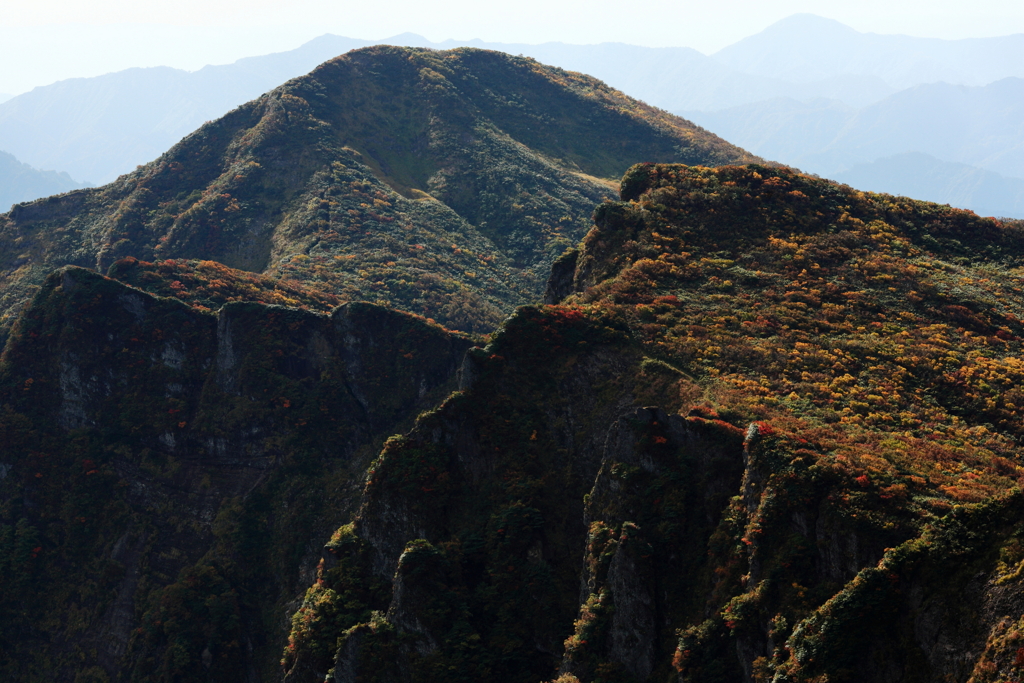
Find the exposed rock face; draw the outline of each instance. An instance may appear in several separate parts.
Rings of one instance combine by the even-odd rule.
[[[586,577],[575,634],[569,639],[561,670],[585,681],[596,677],[599,668],[611,666],[638,680],[648,680],[666,655],[665,648],[674,635],[665,622],[666,615],[679,608],[680,595],[671,595],[670,590],[695,593],[701,589],[702,562],[657,552],[655,548],[671,547],[678,551],[680,539],[667,538],[651,508],[668,502],[660,498],[650,500],[653,491],[664,491],[685,526],[674,531],[689,536],[681,546],[706,544],[742,474],[742,440],[736,430],[693,418],[669,415],[659,408],[640,408],[620,418],[608,431],[601,469],[587,498],[585,515],[591,535],[580,576]],[[590,606],[601,606],[606,614]]]
[[[562,310],[520,309],[490,346],[468,353],[460,391],[435,412],[421,417],[410,435],[390,441],[371,473],[354,529],[372,559],[366,571],[393,586],[385,623],[353,629],[332,658],[312,667],[301,655],[291,664],[288,681],[314,681],[333,669],[335,679],[370,670],[383,658],[396,662],[379,680],[404,680],[447,665],[454,647],[464,649],[465,676],[490,675],[511,681],[552,677],[558,667],[583,679],[610,668],[641,680],[657,675],[675,646],[675,629],[666,616],[679,608],[680,596],[697,591],[708,568],[703,561],[678,557],[680,550],[704,547],[742,473],[743,434],[730,426],[633,407],[642,358],[622,330],[596,327]],[[666,544],[666,532],[652,516],[652,505],[678,509],[678,538]],[[536,356],[523,335],[544,333],[560,340],[560,351]],[[491,653],[498,642],[515,643],[514,656],[497,658]],[[315,621],[320,592],[309,593],[304,608]],[[341,591],[338,574],[321,573],[326,587]],[[320,642],[311,632],[298,641],[300,653]],[[505,403],[507,420],[493,421],[493,404]],[[684,609],[700,609],[691,597]]]
[[[756,423],[746,432],[696,416],[669,415],[657,408],[641,408],[626,413],[606,430],[599,471],[581,512],[584,524],[568,526],[569,534],[590,530],[570,543],[585,546],[583,563],[574,573],[581,582],[580,611],[560,666],[564,680],[601,680],[612,671],[631,680],[655,680],[674,650],[677,619],[702,620],[723,568],[694,552],[730,526],[721,516],[733,493],[740,515],[764,519],[765,494],[771,496],[770,448]],[[808,664],[826,653],[849,666],[850,680],[907,680],[921,661],[938,676],[954,675],[954,680],[994,680],[983,676],[1012,665],[1016,624],[1022,613],[1019,567],[992,568],[991,549],[1004,543],[1021,504],[1018,496],[989,510],[991,532],[964,543],[964,527],[977,528],[978,519],[967,519],[895,549],[875,548],[851,529],[837,529],[838,520],[807,522],[814,503],[789,515],[790,530],[775,528],[772,532],[805,537],[817,551],[821,585],[846,585],[819,613],[794,630],[779,619],[737,632],[717,668],[725,680],[757,680],[765,658],[784,646]],[[336,680],[361,680],[359,672],[377,671],[375,680],[412,681],[428,663],[443,661],[453,625],[484,606],[470,598],[475,588],[465,582],[466,556],[452,553],[445,538],[466,538],[455,518],[409,508],[398,525],[365,502],[356,525],[369,543],[407,544],[399,560],[378,560],[373,573],[392,577],[392,595],[385,621],[355,627],[343,640],[330,669]],[[683,525],[665,533],[665,517],[650,519],[652,484],[659,479],[670,478]],[[757,557],[778,551],[763,540],[751,543],[745,580],[748,586],[763,584],[766,569]],[[418,424],[417,430],[458,424],[458,415],[473,412],[465,398]],[[558,561],[543,552],[544,540],[518,544],[519,565]],[[951,543],[960,547],[952,553],[967,563],[952,576],[944,569]],[[487,477],[504,477],[501,463],[475,484],[487,487]],[[425,540],[415,540],[417,532],[445,544],[447,552]],[[288,681],[315,680],[322,671],[305,678],[293,670]],[[476,628],[475,635],[486,641],[488,630]],[[386,484],[372,481],[366,495]],[[782,629],[792,630],[787,640],[779,637]],[[461,467],[453,458],[448,474]],[[379,470],[374,478],[394,476]],[[397,458],[397,449],[383,455]]]
[[[578,251],[573,249],[566,252],[553,263],[544,296],[544,304],[557,304],[574,292],[574,278],[578,256]]]
[[[382,436],[451,389],[469,342],[409,316],[366,304],[347,304],[328,316],[247,303],[229,304],[215,314],[203,314],[173,300],[157,299],[81,268],[66,268],[50,278],[17,328],[4,356],[0,379],[5,408],[3,504],[34,528],[82,524],[98,569],[75,570],[74,547],[58,536],[41,540],[54,570],[69,572],[75,582],[102,580],[111,597],[100,599],[81,594],[70,604],[43,602],[54,616],[73,609],[81,626],[69,632],[38,631],[51,642],[40,652],[52,665],[78,646],[96,651],[92,663],[116,677],[131,660],[140,673],[152,666],[167,666],[163,652],[177,634],[153,629],[140,636],[161,589],[192,566],[215,566],[229,590],[252,593],[247,583],[261,576],[263,595],[290,596],[295,582],[309,581],[323,537],[352,504],[360,470]],[[184,666],[224,667],[225,648],[208,637],[187,653]],[[232,626],[234,636],[256,641],[282,637],[260,626],[240,606],[242,625]],[[290,513],[290,506],[326,485],[338,503]],[[27,679],[44,672],[22,653],[8,664],[11,676]],[[233,659],[245,669],[266,668],[269,651],[254,655],[243,648]],[[292,548],[289,559],[276,559],[257,548],[281,539]],[[107,500],[101,503],[74,494],[80,478]],[[53,680],[73,680],[76,667],[58,665],[48,671]],[[11,629],[2,635],[13,653],[25,646]],[[33,463],[46,448],[47,468],[36,477]],[[5,605],[31,599],[29,594],[4,596]],[[251,528],[249,541],[239,540],[245,526]]]

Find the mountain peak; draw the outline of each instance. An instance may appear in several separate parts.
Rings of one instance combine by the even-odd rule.
[[[830,19],[810,14],[797,14],[779,21],[757,34],[739,41],[715,53],[713,58],[722,64],[747,73],[801,83],[807,83],[850,75],[879,77],[893,88],[902,89],[916,84],[940,81],[969,85],[980,85],[1007,75],[1015,75],[1019,69],[1006,66],[1023,64],[1024,43],[1008,38],[983,42],[968,40],[946,40],[887,34],[863,33]]]
[[[380,41],[381,44],[389,44],[398,46],[421,47],[434,47],[433,42],[421,35],[410,32],[405,32]]]
[[[798,13],[788,16],[772,24],[760,33],[771,32],[800,31],[814,30],[819,31],[829,31],[846,34],[859,32],[837,20],[810,13]]]
[[[587,233],[594,205],[615,192],[617,179],[632,163],[648,160],[708,165],[751,162],[758,159],[682,119],[632,99],[592,78],[503,53],[463,47],[450,51],[381,45],[351,51],[198,129],[153,162],[83,196],[53,198],[15,207],[0,223],[0,253],[24,259],[4,283],[10,293],[40,283],[47,272],[68,263],[105,270],[126,256],[149,262],[183,258],[219,261],[232,268],[310,283],[345,300],[385,302],[465,331],[487,332],[516,306],[540,298],[551,261]],[[41,235],[30,256],[13,242],[26,228]],[[59,243],[42,236],[69,225],[74,221],[76,237]]]
[[[792,49],[794,43],[805,49],[809,47],[818,47],[824,52],[828,52],[831,41],[838,40],[848,41],[863,34],[838,21],[810,13],[797,13],[784,18],[770,25],[761,31],[724,48],[711,56],[732,63],[739,54],[746,58],[752,50],[765,50],[779,51],[788,46]]]

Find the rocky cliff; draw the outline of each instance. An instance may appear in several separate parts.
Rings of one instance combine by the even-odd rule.
[[[520,309],[485,347],[468,353],[462,388],[403,437],[390,440],[371,468],[355,522],[338,530],[296,617],[285,659],[288,681],[354,680],[775,681],[1001,680],[1020,671],[1020,549],[1017,380],[1021,322],[1017,269],[1023,256],[1019,228],[943,207],[857,191],[783,170],[760,167],[709,169],[651,165],[632,168],[623,181],[623,201],[602,205],[580,250],[558,261],[548,292],[559,305]],[[337,611],[357,586],[377,586],[368,620]]]
[[[365,464],[386,435],[450,391],[469,341],[419,319],[368,304],[347,304],[326,315],[250,303],[227,304],[215,313],[202,313],[174,299],[158,298],[81,268],[67,267],[49,277],[16,328],[0,362],[3,449],[0,541],[6,579],[0,583],[4,676],[10,680],[77,680],[82,671],[144,680],[155,674],[172,677],[194,665],[220,681],[228,670],[245,680],[270,676],[277,664],[283,605],[312,575],[324,537],[351,511]]]
[[[329,302],[286,284],[241,277],[213,287],[213,264],[120,262],[114,273],[159,292],[191,291],[187,305],[72,266],[52,274],[12,332],[0,369],[2,627],[4,676],[25,681],[505,681],[1004,681],[1021,675],[1024,555],[1020,511],[1024,306],[1022,226],[903,198],[869,194],[783,169],[646,164],[625,173],[620,201],[599,204],[587,237],[555,261],[544,304],[520,307],[488,339],[470,339],[414,316],[363,303],[317,314]],[[229,301],[239,287],[315,310]]]

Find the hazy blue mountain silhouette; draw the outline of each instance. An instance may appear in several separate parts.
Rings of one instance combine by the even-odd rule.
[[[902,91],[857,112],[825,152],[846,155],[850,161],[857,163],[906,151],[921,151],[945,160],[968,164],[1006,175],[1024,179],[1024,78],[1006,78],[982,87],[975,87],[938,83],[918,86]]]
[[[1006,177],[996,173],[965,164],[945,162],[920,152],[907,152],[853,167],[837,175],[835,179],[864,190],[877,191],[968,208],[983,216],[1023,218],[1024,214],[1024,179]]]
[[[777,98],[716,111],[683,111],[685,117],[752,152],[824,176],[836,178],[859,187],[946,203],[992,215],[998,206],[1004,216],[1024,216],[1014,203],[1013,179],[1024,179],[1024,78],[1008,78],[980,87],[934,83],[909,88],[859,110],[836,100],[799,101],[791,98]],[[900,173],[909,173],[912,168],[921,169],[924,176],[908,181],[898,180]],[[965,184],[959,191],[953,188],[957,181]]]
[[[741,40],[715,53],[712,57],[723,65],[755,75],[804,83],[850,75],[877,79],[894,89],[904,89],[918,84],[942,81],[953,84],[982,85],[1010,76],[1024,77],[1024,33],[992,38],[948,40],[859,32],[836,21],[809,14],[797,14],[779,21],[759,33]]]
[[[290,79],[302,75],[328,59],[371,42],[326,35],[292,51],[242,59],[230,65],[208,66],[193,73],[168,67],[136,68],[91,78],[68,79],[24,93],[0,105],[0,147],[36,167],[60,168],[75,178],[102,184],[156,157],[193,130]]]
[[[98,77],[65,80],[0,102],[0,146],[35,168],[59,168],[76,179],[104,183],[153,159],[201,125],[348,50],[378,43],[447,49],[464,45],[532,56],[544,63],[593,75],[628,94],[688,118],[755,153],[829,177],[901,153],[920,152],[948,162],[966,164],[1005,176],[1024,177],[1023,120],[1024,35],[952,41],[861,33],[829,19],[805,14],[790,17],[709,57],[689,48],[648,48],[618,43],[580,46],[554,42],[538,45],[490,43],[478,40],[433,42],[410,32],[377,42],[325,34],[294,50],[243,59],[229,65],[209,66],[192,73],[167,67],[127,70]]]
[[[39,170],[21,162],[9,153],[0,151],[0,213],[8,211],[13,204],[41,197],[65,192],[87,186],[86,184],[75,182],[66,172],[47,171]]]

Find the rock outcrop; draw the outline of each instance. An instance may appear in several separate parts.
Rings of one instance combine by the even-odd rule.
[[[361,471],[384,436],[450,391],[469,341],[415,318],[369,304],[345,304],[329,316],[249,303],[230,303],[215,313],[203,313],[174,300],[156,298],[84,269],[68,267],[50,277],[13,333],[0,367],[4,412],[4,508],[37,532],[44,566],[32,570],[35,587],[20,595],[4,584],[6,650],[19,654],[4,665],[12,679],[27,680],[44,672],[53,680],[76,680],[72,652],[95,652],[84,660],[113,676],[151,660],[159,667],[207,666],[212,672],[236,665],[246,670],[273,667],[277,657],[243,648],[227,658],[220,637],[255,642],[282,637],[260,625],[255,595],[287,601],[296,584],[311,580],[323,538],[354,503]],[[225,633],[188,641],[170,664],[166,648],[182,646],[181,634],[152,616],[171,598],[182,576],[193,583],[208,581],[210,590],[231,592],[236,623]],[[17,606],[32,604],[52,617],[75,615],[67,628],[27,622]],[[23,651],[15,628],[28,629],[46,644],[37,660]],[[53,595],[46,585],[63,574],[68,588]],[[91,581],[104,586],[99,594],[85,591]],[[173,618],[213,619],[197,612]],[[88,563],[75,556],[87,546]],[[329,495],[331,505],[310,504]]]

